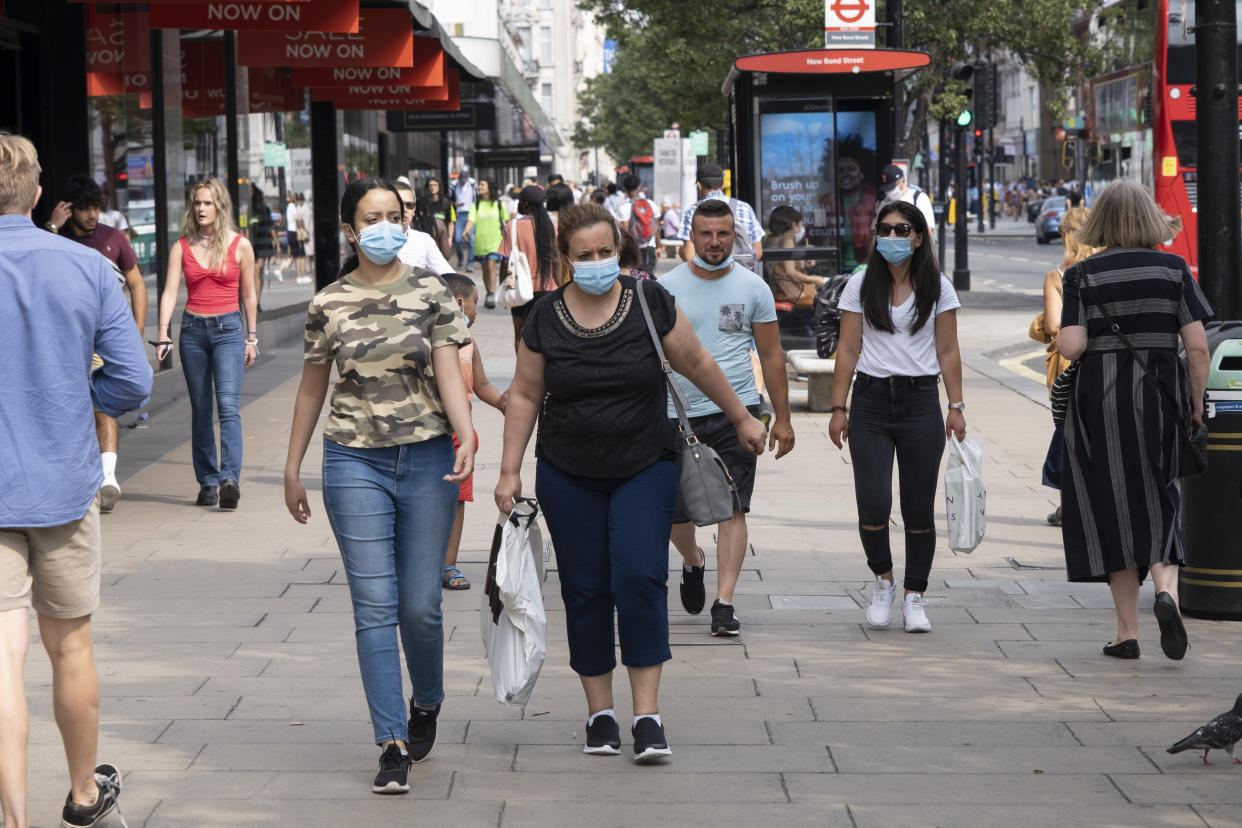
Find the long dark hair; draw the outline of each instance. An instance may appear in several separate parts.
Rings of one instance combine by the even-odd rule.
[[[479,198],[494,202],[498,200],[499,194],[495,179],[491,177],[486,177],[481,180],[487,183],[488,187],[488,192],[486,196],[479,195]]]
[[[349,224],[357,238],[356,215],[358,204],[367,193],[374,189],[384,189],[392,193],[399,206],[402,202],[396,187],[386,179],[375,177],[368,177],[350,183],[342,196],[340,207],[340,218],[342,223]],[[356,247],[351,243],[355,250],[342,264],[337,278],[343,277],[359,267],[359,259]]]
[[[422,193],[431,202],[436,212],[445,211],[452,205],[452,201],[448,198],[444,184],[438,177],[433,176],[428,178],[426,182],[421,189]],[[435,181],[438,186],[438,197],[433,197],[430,192],[430,182]]]
[[[517,214],[529,216],[533,223],[539,279],[541,283],[547,278],[551,278],[555,281],[559,264],[556,245],[556,228],[544,205],[545,192],[541,187],[530,185],[521,190],[517,205]]]
[[[940,273],[925,219],[921,211],[910,203],[896,201],[883,206],[877,216],[876,223],[896,211],[922,239],[922,244],[915,249],[911,258],[909,275],[915,294],[916,313],[910,329],[910,334],[919,331],[927,321],[940,297]],[[866,321],[877,331],[895,333],[891,312],[892,280],[888,262],[881,256],[877,248],[873,246],[861,287],[861,301]]]

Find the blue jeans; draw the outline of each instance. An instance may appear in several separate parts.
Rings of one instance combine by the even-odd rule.
[[[474,260],[473,239],[473,233],[465,234],[465,228],[468,222],[468,211],[458,211],[454,229],[454,253],[457,258],[459,266],[464,265],[469,271]]]
[[[241,312],[235,311],[215,316],[200,316],[187,312],[183,313],[179,343],[182,367],[192,411],[192,461],[196,478],[201,486],[219,486],[222,480],[240,481],[243,447],[240,419],[240,397],[244,372],[244,334]],[[218,411],[220,426],[220,450],[217,456],[214,422]]]
[[[926,591],[935,549],[934,507],[941,459],[946,443],[937,377],[907,377],[875,378],[859,372],[854,382],[849,415],[849,447],[855,484],[860,536],[869,567],[876,576],[893,570],[888,526],[892,505],[892,479],[894,455],[898,465],[900,505],[904,526],[906,553],[904,588],[916,592]]]
[[[555,548],[562,597],[565,607],[571,669],[583,677],[610,673],[616,666],[613,617],[615,607],[623,665],[630,667],[650,667],[671,659],[667,607],[668,547],[678,487],[678,467],[674,461],[661,461],[628,479],[598,479],[566,474],[540,459],[537,464],[536,491]]]
[[[376,448],[352,448],[324,439],[323,496],[327,515],[341,552],[352,600],[358,658],[376,743],[406,738],[407,722],[397,638],[398,626],[416,705],[432,709],[443,700],[443,629],[441,607],[441,576],[446,547],[454,519],[459,487],[442,479],[453,468],[454,454],[451,437],[445,435],[422,442]]]

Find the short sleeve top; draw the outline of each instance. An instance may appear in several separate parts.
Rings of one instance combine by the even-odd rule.
[[[1177,255],[1152,249],[1114,248],[1095,254],[1067,269],[1063,276],[1063,306],[1061,326],[1086,326],[1088,335],[1087,352],[1127,350],[1119,337],[1113,334],[1097,302],[1101,302],[1134,348],[1177,351],[1179,330],[1190,322],[1206,320],[1214,313],[1184,260]],[[1088,291],[1083,290],[1083,279],[1088,283]]]
[[[941,371],[935,343],[935,318],[942,313],[962,307],[952,283],[944,274],[940,274],[940,294],[930,316],[918,331],[910,331],[916,317],[916,302],[914,293],[900,306],[890,306],[893,333],[881,331],[872,327],[866,319],[861,300],[861,288],[866,275],[866,271],[850,277],[837,304],[840,310],[863,314],[862,350],[856,367],[859,372],[875,377],[912,376],[937,376]]]
[[[564,287],[536,301],[521,332],[527,348],[544,356],[546,394],[539,420],[536,456],[563,472],[591,478],[616,479],[631,477],[661,460],[676,458],[676,431],[665,414],[666,386],[662,368],[649,334],[635,290],[645,289],[656,332],[662,339],[674,328],[677,313],[674,298],[656,282],[620,276],[621,297],[614,315],[599,328],[585,329],[574,320],[564,301]]]
[[[380,285],[366,285],[348,274],[317,293],[310,303],[305,329],[304,360],[314,364],[336,364],[339,377],[332,393],[329,416],[324,428],[325,437],[343,446],[375,448],[425,441],[452,431],[441,400],[432,363],[432,350],[445,345],[465,345],[471,341],[464,320],[444,281],[427,270],[409,269],[395,281]]]

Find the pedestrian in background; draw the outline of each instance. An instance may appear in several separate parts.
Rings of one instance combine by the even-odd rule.
[[[510,310],[513,323],[515,353],[520,343],[522,328],[534,303],[559,287],[559,260],[556,241],[556,227],[544,205],[545,190],[537,185],[528,185],[519,192],[517,202],[517,215],[505,225],[499,249],[500,261],[500,284],[504,283],[509,274],[509,262],[513,252],[511,241],[516,230],[517,248],[525,257],[531,271],[534,295],[530,301]]]
[[[457,268],[468,273],[473,273],[474,251],[473,240],[468,228],[469,216],[478,195],[478,188],[475,180],[470,176],[468,167],[462,164],[453,186],[453,195],[456,219],[454,231],[454,249],[457,259]]]
[[[119,284],[128,291],[131,311],[141,337],[145,325],[147,310],[147,295],[146,286],[137,263],[137,258],[125,233],[103,223],[101,211],[104,203],[103,191],[90,176],[78,175],[70,178],[65,204],[69,205],[67,215],[59,228],[49,221],[49,229],[101,253],[112,265]],[[110,513],[122,494],[116,474],[119,445],[119,428],[115,418],[97,410],[95,414],[95,429],[99,444],[101,464],[104,478],[99,491],[101,513]],[[101,358],[97,355],[92,358],[92,372],[102,366]]]
[[[1037,315],[1028,332],[1032,339],[1047,344],[1046,381],[1050,394],[1056,378],[1071,364],[1056,348],[1056,338],[1059,333],[1063,304],[1063,276],[1065,269],[1095,253],[1096,249],[1082,244],[1079,234],[1089,212],[1086,208],[1077,207],[1067,210],[1061,220],[1060,233],[1063,245],[1063,264],[1047,273],[1043,284],[1044,311]],[[1063,425],[1054,424],[1053,434],[1041,473],[1043,485],[1061,492],[1062,484],[1063,452]],[[1061,526],[1063,509],[1059,502],[1057,508],[1047,516],[1047,522],[1054,526]]]
[[[497,285],[497,274],[500,257],[499,252],[504,226],[509,216],[498,197],[495,182],[488,177],[478,182],[478,195],[468,212],[465,233],[473,237],[474,259],[480,263],[485,290],[485,308],[495,308],[495,292]]]
[[[557,244],[569,282],[533,307],[524,328],[506,414],[501,474],[494,493],[498,507],[507,514],[523,490],[519,470],[538,416],[536,491],[553,540],[566,614],[571,667],[579,676],[587,698],[586,754],[619,754],[620,732],[613,707],[612,673],[616,665],[613,618],[616,613],[623,664],[628,668],[633,704],[634,759],[642,762],[670,755],[657,702],[662,664],[670,659],[667,610],[667,549],[678,485],[677,437],[665,414],[666,382],[635,291],[645,290],[654,326],[672,365],[726,411],[742,443],[756,454],[763,450],[764,427],[748,413],[668,292],[651,280],[638,281],[621,275],[618,259],[619,233],[614,217],[602,206],[584,203],[561,213]]]
[[[350,183],[341,200],[341,229],[356,253],[343,266],[340,278],[314,295],[307,314],[303,373],[295,404],[284,478],[285,503],[293,518],[304,525],[312,514],[299,471],[326,397],[333,364],[340,378],[333,390],[323,443],[323,494],[325,509],[341,552],[352,601],[359,662],[375,740],[382,750],[372,791],[383,794],[407,793],[409,764],[424,760],[435,743],[438,713],[444,697],[441,574],[460,484],[472,474],[474,451],[473,431],[457,350],[470,341],[461,313],[440,276],[402,264],[397,255],[406,240],[398,191],[384,179],[368,178]],[[407,723],[397,636],[398,626],[413,690]],[[452,432],[459,434],[461,447],[454,453]]]
[[[571,207],[575,202],[573,191],[566,184],[551,184],[548,188],[546,195],[545,207],[554,224],[558,221],[559,213]]]
[[[881,208],[876,222],[876,240],[865,271],[850,277],[840,299],[841,320],[829,429],[830,440],[840,449],[848,439],[858,507],[860,540],[875,581],[865,621],[876,630],[890,626],[895,580],[888,528],[892,505],[892,468],[896,456],[906,555],[903,613],[905,631],[914,633],[932,630],[923,605],[936,545],[934,507],[941,459],[947,437],[964,438],[966,431],[956,313],[960,303],[951,282],[940,272],[927,236],[928,228],[921,210],[906,202],[893,202]],[[947,420],[940,413],[939,383],[943,380],[949,402]],[[853,377],[853,394],[849,409],[845,406]]]
[[[306,193],[298,193],[298,234],[302,247],[302,257],[304,272],[302,283],[313,283],[314,235],[313,231],[314,225],[313,204],[311,198],[311,191],[307,189]]]
[[[795,440],[788,403],[787,375],[772,292],[762,278],[733,261],[735,217],[726,202],[712,198],[699,204],[692,219],[692,243],[697,253],[691,262],[681,264],[660,278],[660,284],[672,294],[700,340],[753,418],[761,418],[761,398],[751,360],[752,343],[756,349],[775,415],[768,443],[779,459],[792,450]],[[736,489],[731,519],[716,526],[717,591],[710,613],[710,630],[713,635],[734,636],[740,633],[740,621],[731,602],[748,544],[747,522],[756,471],[756,453],[743,444],[723,408],[684,378],[677,377],[687,400],[690,426],[699,441],[715,450],[727,467]],[[696,544],[696,529],[687,514],[677,513],[670,538],[683,558],[681,589],[682,606],[693,615],[701,612],[705,604],[704,551]],[[666,412],[675,428],[677,412],[670,401]]]
[[[287,194],[287,201],[285,211],[286,238],[289,255],[295,264],[296,282],[303,283],[306,278],[306,263],[301,239],[299,233],[300,222],[297,194],[291,190]]]
[[[169,331],[184,276],[188,299],[181,318],[179,341],[182,367],[192,411],[192,458],[195,475],[200,487],[196,505],[235,509],[239,502],[243,447],[240,413],[240,399],[244,370],[258,357],[257,298],[254,283],[254,254],[252,245],[236,228],[230,196],[220,179],[207,178],[194,185],[182,221],[182,237],[170,251],[165,287],[160,299],[157,332],[157,357],[162,360],[175,349]],[[219,454],[217,450],[214,422],[218,417],[220,428]]]
[[[654,276],[656,266],[659,219],[654,205],[640,189],[640,179],[635,174],[628,174],[624,180],[626,199],[622,207],[623,218],[620,226],[627,230],[637,242],[640,254],[639,269]]]
[[[816,293],[825,282],[824,277],[808,274],[803,268],[802,263],[796,260],[780,260],[766,265],[767,281],[771,288],[775,301],[793,304],[796,308],[807,309],[812,307]],[[765,249],[790,250],[804,245],[806,232],[802,213],[790,205],[779,205],[770,213],[768,221],[768,234],[764,241]]]
[[[279,249],[271,216],[271,210],[267,203],[262,190],[251,182],[249,227],[251,243],[255,253],[255,285],[257,306],[261,306],[261,294],[266,285],[267,263],[275,256]]]
[[[120,771],[110,763],[97,763],[100,698],[91,637],[91,616],[99,606],[102,554],[98,493],[103,479],[91,416],[96,409],[114,418],[145,405],[153,377],[129,308],[109,262],[92,250],[37,229],[29,217],[42,191],[38,184],[40,167],[33,143],[22,137],[0,132],[0,307],[10,310],[0,328],[0,409],[0,449],[6,473],[0,473],[0,817],[7,828],[27,828],[27,748],[29,721],[23,678],[30,634],[30,608],[37,612],[39,636],[51,662],[52,706],[64,746],[71,786],[61,813],[61,826],[93,826],[115,812],[122,784]],[[92,372],[93,351],[102,357],[102,365]]]
[[[435,219],[435,232],[433,233],[443,257],[447,260],[453,245],[453,237],[456,218],[455,206],[451,198],[446,197],[441,179],[435,177],[429,177],[423,189],[430,203],[432,213]]]
[[[1183,258],[1156,249],[1173,232],[1167,219],[1142,184],[1122,178],[1103,188],[1079,233],[1080,243],[1104,250],[1065,270],[1064,303],[1056,348],[1067,358],[1079,362],[1064,425],[1066,471],[1062,478],[1063,536],[1069,581],[1108,581],[1117,615],[1117,637],[1104,648],[1105,655],[1138,659],[1138,589],[1150,569],[1157,594],[1154,608],[1165,656],[1178,661],[1189,647],[1178,604],[1178,567],[1185,565],[1179,516],[1180,424],[1201,425],[1210,358],[1202,322],[1213,313]],[[1179,339],[1186,352],[1186,365],[1178,356]]]
[[[696,184],[700,200],[683,211],[678,237],[683,243],[680,254],[683,261],[692,261],[696,252],[692,239],[692,222],[695,211],[707,200],[716,199],[727,203],[735,218],[735,236],[733,259],[744,267],[758,273],[758,263],[762,258],[763,229],[751,205],[725,195],[723,191],[724,171],[719,165],[709,163],[698,166]]]

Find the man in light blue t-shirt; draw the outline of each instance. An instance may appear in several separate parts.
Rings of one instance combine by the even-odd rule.
[[[733,264],[734,218],[727,201],[709,200],[701,203],[693,216],[690,232],[696,255],[661,278],[659,283],[673,294],[707,351],[711,354],[743,403],[758,417],[761,401],[751,360],[752,345],[757,352],[774,414],[769,443],[779,459],[794,447],[794,433],[791,427],[784,353],[780,344],[773,293],[764,281],[750,270]],[[738,635],[741,626],[731,603],[748,543],[746,519],[755,477],[756,456],[739,443],[733,426],[719,408],[687,380],[676,377],[691,406],[687,413],[697,439],[717,451],[733,477],[737,495],[733,517],[717,527],[718,575],[717,597],[711,609],[712,635]],[[704,573],[705,557],[695,540],[695,525],[679,513],[674,519],[672,541],[684,559],[681,584],[682,605],[693,615],[701,612],[705,603]],[[669,416],[676,417],[670,401]]]

